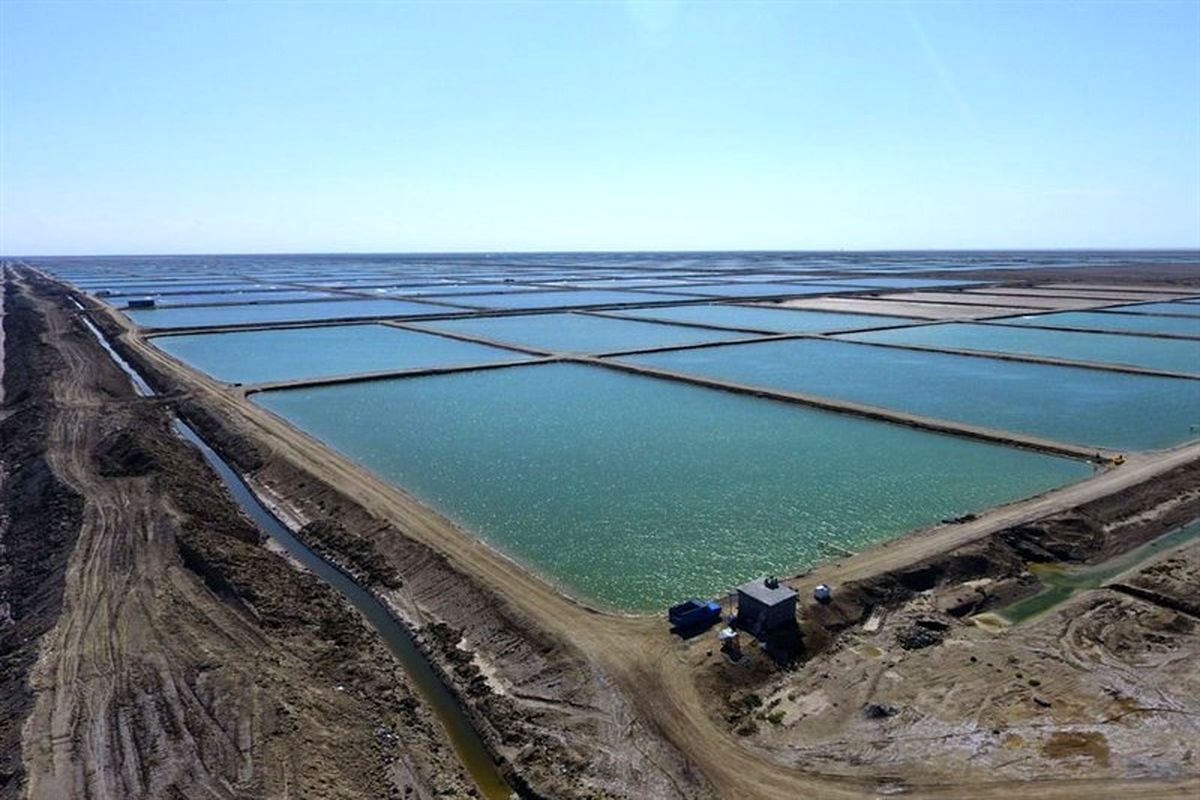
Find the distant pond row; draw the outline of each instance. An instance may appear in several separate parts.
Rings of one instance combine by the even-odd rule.
[[[1200,435],[1200,306],[1192,297],[1103,308],[931,323],[916,316],[784,308],[767,300],[860,291],[969,287],[970,281],[905,276],[909,263],[788,266],[730,259],[583,263],[526,256],[527,263],[501,265],[481,259],[362,257],[328,264],[313,257],[212,257],[165,276],[154,262],[43,265],[121,309],[129,297],[153,296],[155,308],[124,310],[164,352],[221,382],[247,387],[249,400],[295,424],[413,495],[572,594],[605,606],[634,611],[654,610],[688,596],[714,596],[736,582],[765,573],[790,574],[845,550],[859,550],[911,530],[1081,481],[1096,470],[1090,462],[670,379],[672,375],[823,398],[1091,448],[1126,451],[1173,447]],[[259,325],[261,329],[186,330]]]

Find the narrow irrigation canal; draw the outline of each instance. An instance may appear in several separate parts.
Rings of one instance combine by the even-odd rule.
[[[978,615],[985,625],[990,621],[997,620],[1002,624],[1018,624],[1037,617],[1080,592],[1102,588],[1113,579],[1159,554],[1200,537],[1200,520],[1195,520],[1188,524],[1170,531],[1126,553],[1095,565],[1071,568],[1058,564],[1034,564],[1029,567],[1045,588],[1034,595],[992,612]]]
[[[300,563],[343,595],[383,638],[389,649],[401,664],[423,700],[429,705],[444,728],[456,754],[484,797],[490,800],[507,800],[515,795],[467,715],[441,677],[428,661],[407,630],[375,596],[357,584],[344,572],[310,549],[261,502],[236,471],[228,464],[186,423],[176,417],[175,427],[182,437],[197,447],[239,504],[264,533],[283,547]],[[131,364],[113,349],[101,331],[84,315],[81,319],[117,364],[129,375],[140,395],[149,396],[155,392]]]

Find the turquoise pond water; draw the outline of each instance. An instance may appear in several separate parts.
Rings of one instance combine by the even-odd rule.
[[[629,278],[615,277],[604,279],[589,280],[585,279],[564,281],[560,283],[575,287],[589,289],[595,289],[660,288],[666,291],[677,291],[679,286],[679,279],[666,279],[656,276],[644,278]]]
[[[1177,315],[1200,316],[1200,306],[1190,303],[1174,301],[1176,302],[1161,302],[1113,307],[1107,310],[1141,314],[1160,314]]]
[[[490,363],[522,359],[523,353],[380,325],[366,324],[277,330],[162,336],[151,340],[158,348],[220,380],[233,383],[253,383],[348,374],[352,373]]]
[[[788,574],[830,555],[825,542],[855,549],[937,521],[1029,495],[1087,477],[1093,470],[1085,463],[719,391],[581,365],[555,364],[263,393],[252,399],[410,492],[578,596],[627,610],[654,610],[688,596],[714,596],[735,583],[766,573]]]
[[[1100,329],[1148,333],[1159,333],[1200,337],[1200,319],[1118,313],[1092,312],[1059,312],[1054,313],[1003,318],[1002,322],[1008,324],[1056,326],[1084,329]]]
[[[202,304],[238,304],[272,302],[284,302],[300,300],[345,299],[346,295],[307,290],[277,290],[275,291],[236,291],[169,294],[155,296],[156,304],[160,306],[172,306]],[[112,298],[111,302],[119,307],[128,302],[128,297]]]
[[[563,307],[647,303],[694,299],[686,295],[645,293],[597,290],[565,291],[550,290],[542,292],[525,293],[455,295],[451,298],[445,298],[446,302],[473,307],[495,309],[530,309]]]
[[[467,334],[530,347],[561,352],[596,353],[716,341],[744,337],[743,334],[648,322],[614,319],[567,313],[555,313],[438,321],[422,324],[424,328]]]
[[[418,296],[418,295],[441,296],[450,296],[458,294],[475,294],[497,292],[529,292],[542,291],[545,287],[511,283],[498,283],[494,284],[450,285],[442,285],[415,287],[387,287],[377,292],[382,294]]]
[[[98,282],[89,290],[93,292],[107,290],[116,296],[155,296],[161,294],[172,294],[190,292],[207,292],[269,289],[273,287],[247,281],[225,282],[191,283],[162,281],[153,283],[136,282],[124,284]]]
[[[855,291],[855,287],[834,286],[830,284],[808,285],[799,284],[735,282],[719,285],[697,284],[673,287],[668,291],[714,297],[757,297],[778,296],[782,297]]]
[[[888,348],[819,340],[789,340],[622,357],[623,361],[753,385],[814,394],[895,409],[901,411],[1039,436],[1064,442],[1121,449],[1151,449],[1173,445],[1200,435],[1190,428],[1200,422],[1200,383],[1190,379],[1124,374],[1087,369]]]
[[[135,323],[144,327],[169,328],[268,322],[297,321],[365,317],[392,317],[446,313],[458,313],[460,310],[435,305],[396,300],[368,299],[364,300],[350,300],[189,307],[122,311]]]
[[[1168,371],[1200,373],[1200,341],[1037,329],[1031,329],[968,323],[955,323],[852,334],[842,337],[862,341],[912,344],[1020,354],[1028,354],[1067,359],[1137,366]]]
[[[846,279],[842,278],[830,278],[829,281],[840,285],[863,288],[872,288],[872,287],[901,289],[906,288],[925,288],[943,286],[961,286],[978,284],[978,281],[946,279],[910,278],[899,278],[872,276]]]
[[[692,305],[618,311],[620,315],[687,323],[695,323],[777,333],[822,332],[903,324],[914,320],[910,318],[860,314],[779,309],[732,305]]]

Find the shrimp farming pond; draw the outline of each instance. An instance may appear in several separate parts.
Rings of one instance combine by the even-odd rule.
[[[1144,280],[1072,285],[1069,268],[1104,266],[1102,254],[1011,255],[597,254],[462,256],[289,256],[37,259],[30,264],[125,314],[157,348],[227,391],[234,391],[398,487],[573,597],[631,613],[655,610],[686,596],[715,596],[758,574],[792,574],[905,534],[1082,481],[1138,452],[1178,447],[1200,436],[1200,287]],[[1021,278],[1027,269],[1055,270],[1054,281]]]

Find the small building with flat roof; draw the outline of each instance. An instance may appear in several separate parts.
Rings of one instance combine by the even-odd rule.
[[[739,586],[736,590],[738,603],[737,618],[738,627],[761,639],[770,631],[788,624],[794,624],[795,618],[797,592],[772,577],[764,577]]]

